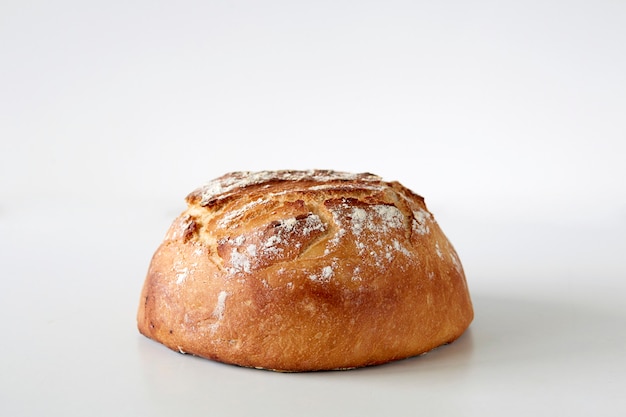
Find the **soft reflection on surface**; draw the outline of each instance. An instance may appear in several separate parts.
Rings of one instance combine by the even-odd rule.
[[[570,357],[583,358],[591,349],[596,354],[618,354],[615,343],[618,339],[622,342],[626,341],[626,316],[623,312],[601,304],[603,300],[593,300],[590,296],[587,300],[573,299],[571,303],[560,301],[553,302],[545,300],[540,301],[529,298],[501,298],[493,296],[483,297],[477,296],[475,301],[477,313],[475,328],[480,363],[504,364],[514,362],[518,365],[522,363],[529,365],[546,359],[559,360]]]
[[[147,394],[158,405],[163,397],[177,397],[187,407],[215,412],[245,413],[259,407],[271,407],[276,415],[313,415],[332,409],[334,413],[353,415],[390,411],[394,403],[405,404],[407,400],[421,404],[422,411],[462,412],[468,408],[480,412],[482,399],[499,393],[503,401],[515,393],[541,394],[542,385],[536,383],[547,377],[567,395],[577,388],[576,375],[585,374],[588,384],[602,378],[606,366],[623,355],[621,348],[626,342],[624,314],[612,313],[607,309],[599,310],[588,304],[539,301],[528,298],[509,298],[476,294],[473,298],[476,316],[469,330],[455,342],[420,356],[383,365],[347,371],[339,371],[287,374],[242,368],[175,353],[153,342],[140,338],[138,346]],[[594,363],[593,358],[582,361],[588,351],[602,355],[602,362]],[[446,394],[452,389],[457,394],[454,402]],[[609,395],[599,391],[596,395]]]

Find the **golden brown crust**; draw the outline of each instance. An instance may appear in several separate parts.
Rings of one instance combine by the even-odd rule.
[[[471,323],[473,311],[462,267],[455,251],[426,207],[422,198],[396,182],[388,183],[371,174],[351,174],[328,171],[276,171],[226,174],[187,196],[188,208],[174,221],[151,263],[142,293],[137,324],[141,333],[175,350],[238,365],[286,371],[301,371],[351,368],[377,364],[421,354],[458,338]]]

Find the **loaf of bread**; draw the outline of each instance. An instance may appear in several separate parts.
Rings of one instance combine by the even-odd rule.
[[[455,340],[466,330],[473,318],[473,310],[463,270],[457,254],[421,198],[397,182],[385,182],[376,175],[317,170],[309,171],[230,172],[187,195],[188,207],[173,223],[153,258],[143,287],[138,314],[138,327],[141,333],[174,350],[237,365],[283,371],[302,371],[344,369],[374,365],[418,355]]]

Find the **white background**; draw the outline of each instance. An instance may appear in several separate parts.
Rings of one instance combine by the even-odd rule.
[[[624,415],[626,411],[626,310],[624,306],[626,235],[626,1],[315,1],[91,1],[4,1],[0,2],[0,313],[0,416],[161,415],[417,415]],[[134,313],[149,260],[172,219],[184,208],[184,196],[195,187],[228,171],[287,168],[367,171],[401,182],[423,196],[462,258],[477,314],[469,331],[457,342],[418,358],[356,371],[300,374],[280,374],[239,368],[176,354],[137,334]]]

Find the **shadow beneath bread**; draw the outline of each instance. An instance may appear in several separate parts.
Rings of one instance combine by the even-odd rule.
[[[455,373],[478,367],[488,367],[499,368],[544,362],[579,360],[589,354],[620,357],[620,346],[626,345],[626,334],[621,329],[626,328],[626,314],[611,311],[596,305],[575,300],[570,303],[563,301],[534,300],[530,298],[501,298],[490,295],[473,294],[475,317],[469,329],[456,341],[419,356],[378,366],[357,369],[350,372],[365,376],[369,374],[379,377],[409,373],[430,374],[453,368]]]
[[[607,380],[623,374],[623,347],[626,343],[626,315],[622,306],[613,309],[584,299],[552,301],[520,297],[509,298],[475,293],[473,297],[475,318],[469,329],[456,341],[423,355],[382,365],[343,371],[284,373],[238,367],[174,352],[139,335],[137,351],[146,410],[154,415],[190,414],[225,415],[256,415],[264,411],[276,415],[382,415],[390,412],[389,407],[421,406],[432,412],[446,406],[449,414],[464,414],[467,403],[458,399],[459,393],[466,393],[465,400],[480,398],[479,402],[501,389],[515,399],[520,389],[530,394],[545,389],[547,382],[566,391],[584,384]],[[456,402],[451,400],[450,393],[456,393]]]
[[[246,379],[250,382],[257,381],[262,384],[268,381],[290,381],[297,384],[301,381],[344,381],[356,379],[366,382],[371,377],[378,381],[400,381],[410,379],[415,382],[460,377],[465,373],[489,369],[497,369],[504,372],[510,367],[537,366],[563,361],[577,361],[592,352],[608,360],[613,357],[620,358],[622,354],[620,347],[626,344],[626,315],[575,300],[570,303],[562,301],[534,300],[530,298],[508,298],[474,293],[473,298],[475,318],[467,331],[453,343],[445,345],[419,356],[380,365],[343,371],[331,371],[296,373],[282,373],[237,367],[187,355],[179,355],[141,337],[140,348],[149,373],[159,373],[171,378],[172,374],[185,373],[193,374],[197,378],[219,375],[223,383],[233,377],[239,383]]]

